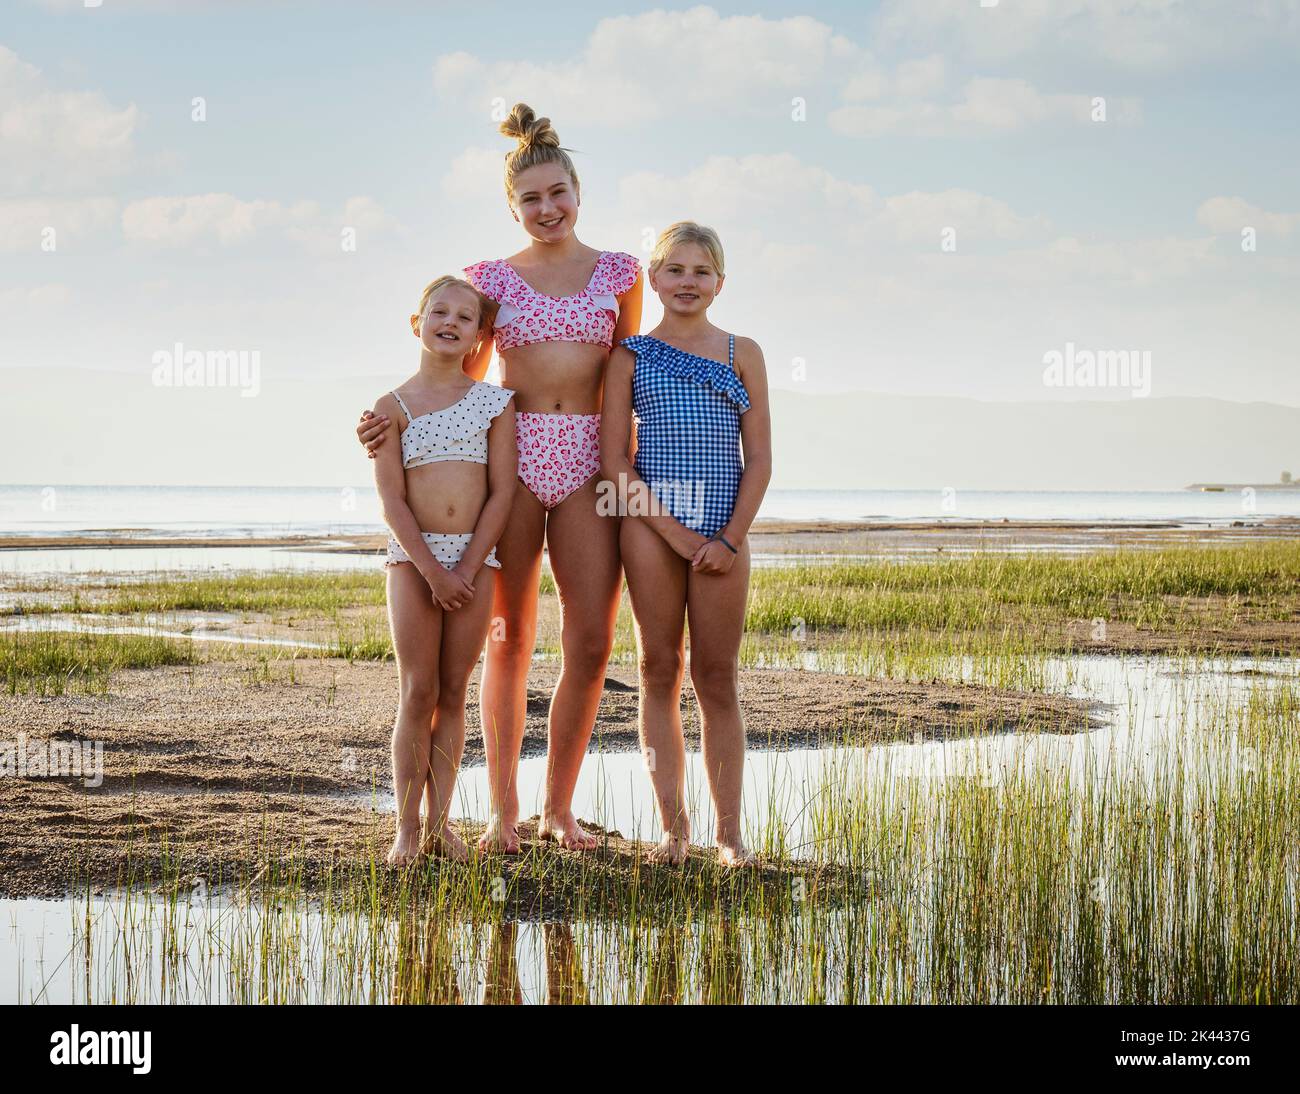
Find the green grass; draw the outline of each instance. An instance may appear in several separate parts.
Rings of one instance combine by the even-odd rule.
[[[103,692],[113,672],[123,669],[194,664],[198,657],[192,643],[151,636],[47,632],[0,634],[0,673],[10,694],[27,693],[50,696],[61,695],[68,691]]]
[[[1229,618],[1248,604],[1270,618],[1289,618],[1300,595],[1300,541],[1267,541],[1226,547],[1193,546],[1092,553],[1084,556],[983,554],[939,560],[838,562],[825,565],[803,564],[754,572],[747,628],[767,632],[790,630],[801,619],[807,628],[882,629],[912,627],[949,630],[989,629],[1015,623],[1100,618],[1148,627],[1175,626],[1193,616],[1191,600],[1210,598],[1221,601],[1220,618]]]
[[[184,611],[247,613],[301,612],[330,615],[345,609],[385,606],[385,578],[382,571],[369,570],[320,573],[285,571],[253,573],[216,573],[181,577],[164,575],[73,593],[62,598],[49,596],[49,583],[14,584],[15,592],[44,592],[42,599],[19,600],[7,613],[14,615],[64,613],[130,614],[161,614]],[[542,590],[546,595],[555,591],[550,574],[542,574]]]

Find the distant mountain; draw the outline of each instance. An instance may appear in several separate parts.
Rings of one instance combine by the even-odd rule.
[[[773,390],[774,488],[1056,489],[1178,489],[1191,482],[1257,482],[1274,480],[1284,467],[1300,473],[1300,408],[1260,402],[1238,403],[1206,398],[1152,398],[1106,401],[1002,403],[960,398],[849,393],[819,394]],[[262,374],[255,397],[244,397],[237,387],[156,386],[153,376],[91,370],[0,368],[7,420],[0,443],[0,481],[25,483],[360,485],[371,481],[370,465],[352,436],[358,414],[401,377],[379,376],[313,382]]]

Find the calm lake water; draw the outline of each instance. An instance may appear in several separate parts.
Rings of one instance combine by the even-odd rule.
[[[384,529],[373,487],[306,488],[286,487],[163,487],[0,485],[0,535],[67,535],[88,531],[128,530],[144,536],[200,535],[229,537],[374,533]],[[1208,493],[1180,489],[1167,491],[1098,492],[885,490],[770,490],[765,498],[759,519],[920,521],[947,520],[1174,521],[1193,524],[1259,517],[1300,517],[1300,491],[1261,491],[1243,497],[1240,492]]]

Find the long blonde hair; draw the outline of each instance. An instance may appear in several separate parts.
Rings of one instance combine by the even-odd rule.
[[[580,185],[576,171],[567,149],[561,148],[558,136],[547,117],[538,118],[532,108],[523,102],[515,104],[506,120],[501,123],[499,130],[505,136],[517,139],[518,147],[505,154],[505,186],[507,197],[512,203],[517,175],[529,168],[543,164],[556,163],[564,168],[572,180],[576,191]]]

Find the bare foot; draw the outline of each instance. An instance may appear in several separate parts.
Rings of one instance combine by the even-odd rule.
[[[748,850],[740,840],[732,842],[718,842],[718,861],[721,866],[732,868],[745,867],[751,867],[759,865],[758,857]]]
[[[484,854],[493,853],[518,854],[520,850],[519,838],[515,821],[506,825],[502,817],[494,814],[490,819],[484,832],[478,840],[476,845],[479,852]]]
[[[441,833],[425,837],[421,847],[421,853],[427,855],[436,855],[463,863],[469,860],[469,849],[464,840],[448,825],[444,825]]]
[[[675,835],[667,832],[663,837],[658,845],[647,853],[647,861],[653,864],[660,864],[679,865],[685,861],[689,847],[689,835]]]
[[[592,850],[598,846],[599,840],[597,836],[584,830],[570,811],[560,815],[549,816],[544,814],[538,828],[538,838],[544,840],[555,840],[563,849],[582,851]]]
[[[419,820],[406,823],[399,823],[394,841],[386,858],[387,865],[397,868],[405,867],[415,861],[419,853]]]

